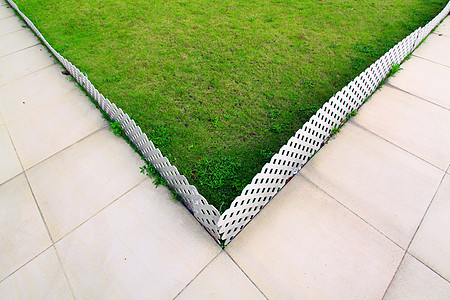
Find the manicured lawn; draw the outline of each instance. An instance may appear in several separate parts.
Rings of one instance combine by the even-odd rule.
[[[86,73],[97,88],[132,117],[170,160],[198,189],[210,203],[223,211],[275,152],[334,94],[401,39],[436,15],[448,1],[404,0],[306,0],[302,1],[262,0],[258,1],[238,0],[173,0],[17,0],[18,7],[34,22],[53,47]]]

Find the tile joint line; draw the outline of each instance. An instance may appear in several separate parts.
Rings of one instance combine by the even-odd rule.
[[[19,267],[8,275],[2,279],[0,279],[0,284],[16,273],[21,269],[24,267],[39,256],[49,249],[52,248],[52,245],[50,245],[43,250],[34,256]]]
[[[188,282],[173,299],[176,299],[191,283],[207,268],[220,254],[224,251],[222,250],[218,252],[205,266],[195,275],[193,279]]]
[[[226,249],[223,250],[227,255],[235,264],[242,272],[248,279],[258,290],[266,299],[269,299],[263,292],[256,284],[248,275],[241,267],[233,258],[226,250]]]
[[[331,195],[320,186],[311,180],[301,173],[300,173],[296,176],[300,176],[309,182],[320,190],[343,207],[372,228],[388,240],[390,241],[398,247],[403,250],[406,250],[396,242],[389,237],[387,236],[373,225],[371,224],[352,210],[341,202]]]
[[[368,132],[368,133],[372,134],[377,137],[398,148],[419,159],[424,162],[440,170],[441,171],[445,172],[446,171],[421,157],[405,149],[389,140],[384,137],[381,136],[353,120],[351,120],[348,122],[363,130]]]
[[[143,179],[129,189],[124,192],[102,208],[94,214],[79,224],[74,228],[65,234],[53,243],[53,245],[54,245],[63,239],[76,230],[95,217],[109,207],[119,200],[124,196],[129,193],[134,189],[145,182],[146,180],[150,180],[147,178],[143,178]]]
[[[416,236],[418,231],[424,220],[440,188],[447,173],[444,170],[444,175],[443,175],[435,192],[424,214],[411,239],[406,249],[402,259],[387,288],[383,296],[383,299],[386,295],[386,294],[391,286],[393,281],[394,280],[397,273],[407,254],[408,254],[412,255],[408,252],[410,247]],[[419,260],[424,265],[439,276],[442,277],[442,276],[430,267]]]
[[[418,55],[413,53],[414,54],[410,55],[420,59],[424,60],[437,65],[447,68],[450,68],[450,66],[445,65],[443,64],[429,59]]]
[[[388,82],[387,82],[383,85],[385,86],[393,88],[408,94],[422,100],[439,107],[448,110],[450,110],[450,108],[447,108],[430,100],[429,100],[418,95],[416,95],[403,89],[392,84]]]

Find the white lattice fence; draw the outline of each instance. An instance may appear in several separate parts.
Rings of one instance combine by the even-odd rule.
[[[185,204],[193,214],[198,221],[209,231],[212,236],[218,240],[218,231],[217,222],[220,215],[217,209],[209,204],[204,197],[199,194],[195,186],[190,185],[186,177],[180,174],[176,167],[172,165],[167,158],[163,156],[159,150],[154,145],[131,118],[119,108],[100,93],[83,73],[76,67],[53,49],[34,25],[20,10],[12,0],[7,0],[9,3],[18,13],[52,53],[70,73],[76,80],[98,104],[105,113],[114,121],[119,122],[126,135],[139,150],[144,157],[150,162],[168,183],[182,198]]]
[[[329,137],[332,130],[336,127],[354,110],[360,107],[364,101],[372,94],[391,69],[393,64],[399,64],[405,59],[450,11],[450,3],[431,21],[427,25],[416,30],[390,50],[329,100],[317,112],[271,159],[244,189],[241,194],[232,203],[230,208],[220,215],[217,209],[207,203],[205,198],[199,194],[197,190],[160,152],[130,117],[101,94],[81,71],[53,49],[33,24],[18,8],[12,0],[7,0],[54,55],[112,120],[119,122],[127,136],[139,150],[144,157],[152,164],[169,184],[183,199],[185,204],[197,219],[210,233],[217,240],[223,240],[227,245],[277,193],[291,177],[295,175],[314,153],[320,149]]]
[[[391,69],[393,64],[400,64],[431,31],[450,11],[450,2],[443,11],[424,27],[416,30],[390,50],[329,100],[282,148],[272,158],[253,179],[251,183],[245,187],[242,193],[232,203],[229,209],[221,215],[218,224],[220,237],[227,245],[276,194],[285,184],[287,180],[297,173],[307,161],[324,143],[329,137],[333,128],[337,127],[351,112],[360,107],[363,103],[375,90]]]

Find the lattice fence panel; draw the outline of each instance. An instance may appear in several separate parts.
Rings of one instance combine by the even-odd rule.
[[[172,165],[167,158],[163,156],[160,152],[130,117],[114,104],[101,94],[81,71],[61,55],[53,49],[34,25],[20,10],[12,0],[7,0],[11,6],[17,11],[28,25],[42,41],[50,51],[60,62],[73,77],[98,104],[101,109],[114,121],[118,121],[126,135],[133,143],[146,159],[156,168],[161,175],[168,183],[182,198],[185,204],[193,214],[198,221],[205,227],[216,240],[218,240],[218,229],[217,224],[219,217],[219,213],[216,208],[208,204],[204,197],[200,195],[196,188],[192,185],[190,185],[186,177],[180,174],[176,167]]]
[[[377,88],[390,71],[393,64],[400,64],[415,48],[418,44],[418,39],[427,35],[448,13],[450,6],[448,5],[442,12],[426,26],[415,31],[391,49],[340,91],[335,94],[287,143],[262,169],[254,178],[250,184],[244,188],[243,192],[232,203],[229,209],[222,214],[218,222],[220,238],[227,244],[246,226],[286,183],[288,179],[295,175],[314,153],[320,149],[329,137],[332,130],[336,127],[353,111],[361,106],[364,102]]]
[[[205,198],[199,194],[197,190],[169,161],[129,116],[100,93],[82,72],[53,49],[34,25],[18,8],[12,0],[7,0],[52,53],[96,102],[103,111],[113,120],[119,122],[127,136],[139,150],[144,157],[152,164],[169,184],[183,199],[185,204],[197,219],[210,233],[217,240],[221,239],[227,244],[245,227],[278,192],[303,166],[325,143],[334,129],[354,110],[359,108],[364,102],[376,89],[389,72],[394,64],[400,64],[420,43],[450,11],[450,3],[431,21],[427,25],[416,30],[386,53],[328,101],[317,112],[271,159],[253,179],[252,181],[232,203],[230,208],[220,215],[217,209],[207,203]]]

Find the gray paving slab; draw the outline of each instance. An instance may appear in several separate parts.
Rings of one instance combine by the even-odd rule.
[[[400,76],[391,77],[388,81],[390,84],[403,90],[444,107],[450,110],[450,85],[448,84],[450,81],[450,77],[449,68],[440,64],[419,57],[414,56],[401,65],[403,69]]]
[[[249,279],[230,258],[227,253],[223,251],[175,298],[178,299],[266,299]]]
[[[450,67],[450,54],[449,56],[450,48],[450,36],[435,34],[430,34],[424,42],[418,49],[414,51],[414,56],[417,56],[445,66]]]
[[[26,27],[25,23],[14,16],[11,16],[11,17],[0,19],[0,36],[6,35],[15,32],[22,30],[22,31],[26,31]]]
[[[0,299],[74,299],[71,293],[70,289],[58,260],[55,250],[52,246],[32,261],[3,281],[0,281]]]
[[[27,181],[23,174],[7,182],[0,185],[0,221],[1,219],[0,234],[1,239],[0,246],[0,282],[32,259],[51,245],[51,241],[41,218],[38,208],[35,203]]]
[[[407,254],[401,264],[384,298],[385,299],[450,299],[450,283],[441,277],[419,261],[412,256]]]
[[[399,247],[307,180],[300,174],[293,178],[289,183],[225,249],[235,261],[269,299],[305,299],[331,298],[338,299],[381,299],[401,261],[404,251]]]
[[[115,136],[107,129],[103,129],[46,160],[32,168],[26,171],[32,190],[39,205],[54,242],[58,240],[134,187],[148,178],[144,175],[139,173],[139,167],[144,164],[139,157],[125,141]]]
[[[170,299],[176,296],[212,259],[218,255],[221,249],[185,208],[181,203],[173,200],[169,191],[164,187],[155,187],[148,179],[55,244],[76,299]]]
[[[410,247],[409,252],[448,281],[450,281],[450,205],[450,174],[446,174],[421,225]]]
[[[22,49],[37,45],[39,44],[39,42],[35,35],[29,31],[23,30],[19,30],[6,35],[0,36],[0,45],[3,45],[0,49],[0,57],[22,50]]]
[[[20,51],[14,52],[13,54],[7,55],[0,57],[0,86],[7,83],[19,78],[37,71],[54,64],[55,62],[50,53],[41,45],[37,45],[32,47],[26,48]]]
[[[336,138],[323,147],[305,167],[301,170],[301,174],[313,182],[360,217],[405,249],[407,248],[443,176],[444,172],[368,131],[348,122]]]
[[[365,128],[398,146],[436,166],[445,171],[450,163],[450,121],[450,111],[446,109],[402,91],[387,85],[378,90],[359,111],[357,116],[352,119],[353,122]],[[402,71],[396,76],[402,76]]]
[[[6,181],[21,173],[23,170],[15,150],[8,133],[5,125],[0,124],[0,166],[1,164],[0,173],[0,185]]]

